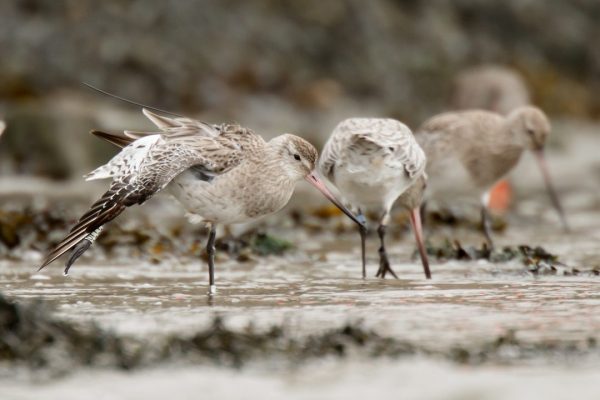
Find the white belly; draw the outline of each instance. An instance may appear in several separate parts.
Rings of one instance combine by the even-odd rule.
[[[449,205],[458,201],[480,202],[483,195],[492,187],[484,187],[476,185],[474,180],[460,161],[454,158],[448,158],[443,160],[439,160],[434,167],[427,169],[428,178],[428,182],[424,197],[428,200],[433,200],[437,203],[441,203]]]
[[[376,208],[384,210],[392,207],[394,201],[413,183],[405,174],[403,170],[388,168],[384,166],[376,169],[372,168],[358,171],[352,171],[346,168],[341,167],[335,170],[335,184],[342,194],[353,206],[365,208]]]
[[[223,223],[227,224],[232,223],[246,222],[252,219],[247,216],[244,205],[239,202],[235,201],[235,197],[228,193],[225,185],[216,185],[214,181],[211,183],[197,179],[192,173],[184,172],[170,183],[168,187],[169,191],[182,205],[190,217],[190,221],[195,223],[206,222]]]

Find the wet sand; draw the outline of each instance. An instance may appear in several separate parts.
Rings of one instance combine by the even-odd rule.
[[[218,295],[210,300],[206,295],[207,267],[200,258],[166,258],[157,264],[126,256],[81,260],[66,278],[57,264],[39,273],[34,272],[41,254],[32,251],[21,260],[0,260],[0,283],[3,293],[20,302],[38,298],[52,306],[55,317],[77,323],[92,322],[111,333],[144,339],[173,335],[186,336],[210,326],[215,316],[221,316],[230,330],[283,326],[292,337],[300,340],[348,324],[359,324],[385,338],[392,338],[434,351],[448,352],[452,348],[475,349],[510,332],[521,343],[543,346],[547,341],[573,347],[573,351],[531,353],[526,359],[508,354],[479,366],[458,363],[437,357],[415,356],[374,358],[359,354],[310,360],[293,367],[276,359],[254,360],[238,370],[225,367],[171,363],[129,372],[90,368],[32,385],[29,373],[2,381],[2,398],[108,398],[163,398],[177,392],[179,398],[216,397],[237,398],[241,388],[250,396],[268,398],[344,398],[369,396],[423,398],[547,399],[600,397],[600,351],[595,343],[600,339],[600,277],[590,271],[600,266],[599,242],[600,200],[592,178],[582,183],[579,189],[560,193],[574,230],[569,236],[561,232],[538,182],[531,186],[509,218],[507,231],[497,234],[497,245],[541,245],[568,266],[552,275],[534,275],[517,259],[501,263],[485,261],[432,260],[433,280],[425,281],[418,258],[413,258],[414,245],[411,233],[398,231],[389,240],[390,259],[401,280],[380,280],[373,277],[377,268],[377,239],[369,238],[369,279],[361,280],[358,235],[349,228],[336,236],[325,230],[295,229],[283,217],[266,225],[269,234],[292,241],[296,247],[281,256],[254,257],[243,263],[221,254],[217,260]],[[458,239],[464,244],[479,244],[483,238],[472,227],[429,227],[429,241],[439,244],[448,238]],[[558,187],[574,186],[574,171],[558,170]],[[577,276],[563,274],[568,268],[581,270]],[[588,344],[584,351],[577,351],[579,344]],[[517,179],[516,188],[523,187],[523,182]]]
[[[535,366],[515,367],[489,366],[477,368],[463,367],[458,368],[452,364],[422,359],[410,359],[398,361],[379,360],[367,364],[356,361],[344,361],[326,360],[305,365],[292,371],[259,365],[241,370],[222,369],[208,367],[184,368],[175,366],[132,373],[119,373],[108,371],[84,371],[62,380],[48,384],[28,386],[17,382],[3,383],[3,392],[12,394],[10,399],[51,399],[70,400],[99,399],[124,400],[161,399],[176,395],[181,400],[204,398],[235,399],[244,398],[279,399],[329,399],[374,398],[447,399],[465,400],[470,399],[492,400],[499,399],[525,400],[536,399],[573,399],[590,400],[597,399],[600,392],[600,373],[598,368],[590,365],[562,367]]]
[[[485,261],[432,261],[434,280],[424,281],[418,259],[412,260],[413,243],[409,235],[392,243],[391,258],[401,280],[361,279],[356,235],[349,231],[332,242],[325,233],[315,237],[320,245],[299,239],[299,247],[283,256],[268,256],[246,264],[222,258],[218,263],[218,295],[210,302],[206,295],[206,267],[203,262],[147,264],[137,263],[78,265],[67,278],[62,276],[57,267],[32,276],[30,263],[0,263],[0,278],[5,294],[18,299],[41,298],[55,308],[56,317],[75,322],[90,321],[113,333],[142,338],[176,335],[184,337],[210,325],[215,315],[221,316],[229,328],[242,331],[250,325],[259,330],[281,325],[298,340],[355,322],[382,335],[443,353],[453,348],[475,349],[511,331],[520,342],[542,346],[546,341],[576,346],[600,338],[600,294],[597,289],[600,277],[585,272],[577,276],[534,276],[517,260],[496,264]],[[587,352],[539,352],[525,358],[504,354],[502,363],[488,362],[479,367],[453,363],[435,356],[373,357],[351,353],[343,357],[312,358],[295,366],[276,358],[254,359],[240,370],[224,367],[173,362],[131,372],[118,372],[102,369],[85,369],[69,376],[47,380],[32,386],[28,377],[13,380],[2,389],[16,399],[51,398],[109,398],[114,399],[163,398],[177,392],[180,398],[197,398],[198,393],[221,398],[237,398],[241,387],[248,395],[266,398],[350,398],[378,394],[383,397],[525,399],[542,396],[549,399],[569,398],[575,392],[580,399],[595,398],[600,394],[600,350],[594,346]],[[560,232],[544,229],[536,234],[547,248],[557,251],[563,260],[582,269],[598,260],[592,243],[582,241],[590,235],[572,235],[566,242]],[[531,236],[525,227],[512,226],[499,240],[508,241],[519,233]],[[375,273],[375,240],[371,240],[369,264],[371,276]],[[478,236],[465,228],[462,237],[467,241]]]

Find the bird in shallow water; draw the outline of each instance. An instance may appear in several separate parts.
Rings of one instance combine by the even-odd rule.
[[[552,185],[544,154],[544,146],[551,129],[550,123],[544,112],[534,106],[524,106],[515,109],[506,116],[484,110],[474,110],[443,113],[428,119],[417,131],[415,136],[427,156],[427,173],[429,180],[426,198],[451,198],[465,193],[478,196],[481,202],[482,227],[489,246],[493,247],[489,215],[487,208],[490,189],[502,178],[516,166],[524,150],[531,150],[537,159],[552,203],[559,215],[564,229],[568,231],[568,225],[561,205]]]
[[[531,97],[526,83],[522,75],[516,70],[502,65],[486,64],[465,69],[456,76],[452,83],[452,94],[449,106],[451,110],[468,110],[479,109],[491,111],[506,115],[516,108],[529,105]],[[489,192],[489,201],[487,207],[501,213],[506,212],[510,204],[512,195],[512,187],[508,176],[496,182]]]
[[[367,208],[381,213],[378,230],[380,245],[379,251],[380,265],[376,276],[384,279],[388,272],[397,278],[390,265],[385,246],[385,235],[392,207],[396,203],[409,211],[426,278],[431,278],[428,260],[423,242],[419,208],[427,180],[425,173],[426,158],[424,153],[415,140],[409,128],[400,122],[392,119],[370,118],[352,118],[343,121],[336,126],[324,147],[319,164],[320,171],[338,188],[340,192],[357,211],[359,219],[364,222],[364,213]],[[360,226],[363,279],[366,275],[366,227]]]
[[[314,170],[318,155],[316,149],[309,143],[296,135],[284,134],[267,141],[251,130],[235,124],[213,125],[187,118],[168,118],[143,109],[143,113],[159,128],[160,132],[141,132],[125,131],[124,135],[92,131],[96,135],[122,148],[112,160],[85,176],[86,180],[113,179],[109,190],[83,215],[67,236],[44,259],[40,270],[72,248],[72,252],[66,264],[65,275],[76,259],[88,249],[106,224],[130,206],[143,203],[159,191],[165,189],[175,196],[194,221],[204,223],[210,228],[207,246],[209,273],[209,294],[215,294],[214,264],[216,225],[247,222],[278,211],[288,203],[297,182],[304,179],[320,191],[349,217],[360,225],[355,216],[332,195]]]

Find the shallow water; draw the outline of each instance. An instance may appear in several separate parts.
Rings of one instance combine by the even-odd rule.
[[[278,229],[273,232],[294,241],[298,247],[283,256],[270,256],[243,263],[220,256],[217,260],[218,295],[211,299],[206,295],[207,268],[202,260],[153,264],[120,259],[119,265],[102,262],[77,264],[65,278],[60,267],[52,265],[41,273],[34,273],[37,262],[0,262],[0,283],[5,294],[19,300],[41,298],[55,308],[58,317],[78,322],[92,321],[105,329],[142,338],[171,334],[187,336],[211,323],[215,315],[223,316],[228,327],[241,330],[250,324],[258,328],[282,325],[299,338],[337,328],[348,322],[358,322],[379,334],[435,350],[447,351],[456,346],[474,348],[512,330],[520,341],[537,344],[544,341],[578,343],[600,338],[600,278],[586,271],[599,264],[596,246],[598,235],[592,225],[582,224],[567,237],[547,223],[532,225],[514,220],[507,232],[497,236],[499,244],[542,244],[568,265],[580,268],[583,272],[577,276],[533,276],[518,260],[496,264],[485,261],[432,261],[433,280],[425,281],[419,260],[411,258],[414,248],[411,234],[389,240],[389,252],[399,280],[361,279],[357,233],[349,232],[336,236]],[[462,366],[434,358],[367,359],[350,355],[346,358],[308,361],[298,368],[278,367],[276,360],[256,360],[239,371],[221,367],[163,365],[130,373],[102,370],[84,370],[67,377],[33,385],[27,377],[3,383],[3,392],[12,399],[54,398],[161,399],[176,392],[180,398],[194,398],[199,392],[221,398],[237,398],[241,386],[245,393],[264,398],[346,398],[378,393],[381,397],[441,398],[527,399],[542,396],[549,399],[564,398],[575,392],[581,400],[600,396],[600,352],[595,349],[589,357],[557,355],[509,365]],[[464,228],[450,231],[441,227],[430,239],[440,241],[449,232],[464,243],[479,243],[479,233]],[[376,237],[369,238],[369,275],[376,273]],[[591,211],[588,221],[598,217]]]
[[[401,279],[361,279],[357,235],[348,232],[332,240],[328,234],[315,235],[312,242],[295,232],[297,248],[285,256],[271,256],[244,263],[220,257],[217,261],[218,294],[212,298],[206,295],[207,268],[200,259],[191,263],[169,262],[158,264],[142,264],[131,261],[118,265],[94,264],[78,264],[66,278],[57,267],[52,266],[41,273],[32,273],[34,263],[0,263],[0,282],[6,294],[17,298],[42,298],[55,307],[58,316],[75,321],[92,319],[102,326],[121,333],[142,336],[150,334],[191,331],[209,324],[216,313],[223,316],[229,325],[241,328],[250,323],[258,327],[286,324],[299,336],[337,327],[348,321],[359,321],[383,335],[389,335],[433,346],[448,346],[489,339],[507,330],[516,330],[519,338],[531,340],[556,339],[582,339],[596,336],[600,328],[600,278],[586,272],[587,262],[593,262],[595,243],[590,243],[588,234],[572,235],[566,241],[561,233],[542,229],[536,237],[568,264],[578,266],[583,272],[578,276],[534,276],[517,260],[496,264],[485,261],[432,261],[433,280],[425,281],[419,261],[411,259],[413,248],[412,239],[408,234],[401,240],[391,238],[389,249],[394,267]],[[517,235],[531,236],[526,228],[511,227],[505,235],[499,236],[500,242],[516,239]],[[477,233],[464,230],[464,241],[477,240]],[[376,258],[369,256],[369,274],[374,275]],[[377,254],[373,237],[369,244],[370,255]]]
[[[92,262],[84,258],[63,278],[60,265],[52,265],[40,273],[34,273],[41,254],[27,254],[28,262],[0,261],[0,283],[3,293],[18,300],[41,298],[53,306],[58,317],[77,322],[91,321],[108,330],[143,338],[170,334],[189,335],[211,323],[215,315],[223,316],[228,327],[241,330],[251,324],[258,328],[282,325],[299,338],[358,321],[382,336],[406,341],[431,349],[474,348],[512,330],[518,339],[532,344],[546,341],[572,343],[600,340],[600,277],[588,272],[600,264],[600,199],[598,188],[587,187],[561,195],[574,231],[566,236],[561,230],[538,185],[518,201],[518,208],[509,218],[509,229],[496,237],[497,245],[541,245],[567,265],[583,271],[578,275],[533,276],[518,260],[496,264],[485,261],[432,261],[433,280],[425,281],[419,260],[411,258],[415,247],[410,233],[390,237],[388,249],[393,266],[401,280],[372,278],[377,268],[377,237],[369,237],[369,279],[361,280],[358,235],[352,231],[336,235],[269,225],[268,233],[291,240],[297,247],[283,256],[260,257],[242,264],[220,253],[217,259],[217,296],[207,297],[207,269],[203,260],[173,259],[154,264],[117,256]],[[177,393],[179,398],[197,398],[198,393],[236,399],[242,386],[246,394],[268,398],[343,398],[373,395],[418,398],[461,399],[600,398],[600,357],[597,347],[585,356],[535,357],[522,365],[465,366],[431,358],[369,359],[351,356],[344,359],[313,360],[295,368],[281,368],[272,360],[258,360],[238,371],[226,368],[164,365],[131,373],[85,370],[52,382],[34,385],[27,378],[2,382],[2,398],[74,398],[162,398]],[[482,242],[480,234],[470,228],[430,227],[427,235],[434,244],[450,238],[472,245]],[[574,176],[563,170],[561,187],[568,186]]]

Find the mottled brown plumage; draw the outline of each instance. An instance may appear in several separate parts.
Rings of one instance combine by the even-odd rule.
[[[235,124],[212,125],[186,118],[169,118],[144,110],[145,114],[162,132],[141,132],[125,131],[124,136],[94,131],[93,133],[123,148],[111,161],[86,175],[87,180],[111,178],[112,182],[109,189],[78,222],[69,234],[43,261],[41,269],[72,248],[77,247],[67,263],[66,271],[78,256],[86,250],[96,237],[103,225],[118,216],[125,208],[135,204],[142,204],[153,195],[166,188],[177,198],[194,221],[208,224],[211,229],[209,241],[211,293],[214,288],[214,228],[217,223],[234,223],[247,221],[276,212],[287,204],[299,179],[306,179],[356,221],[353,215],[336,200],[313,172],[317,158],[317,150],[302,138],[287,133],[266,142],[251,130]]]
[[[381,213],[378,231],[381,244],[379,252],[380,258],[380,267],[376,276],[384,278],[388,272],[397,277],[390,265],[385,248],[384,238],[392,206],[395,203],[409,209],[426,277],[430,278],[429,266],[422,240],[419,206],[426,180],[424,172],[426,164],[425,154],[416,141],[410,129],[402,123],[393,119],[381,118],[351,118],[338,123],[326,144],[319,165],[320,169],[342,194],[360,213],[367,209]],[[360,230],[361,242],[363,277],[366,275],[365,230]]]
[[[562,210],[551,185],[542,155],[544,145],[551,128],[548,118],[540,109],[532,106],[524,106],[514,110],[505,117],[494,112],[478,110],[445,113],[433,117],[425,122],[416,132],[416,138],[426,154],[428,159],[427,170],[429,179],[427,194],[427,198],[451,198],[458,194],[471,194],[479,197],[485,210],[489,188],[516,166],[524,150],[530,150],[537,155],[553,202],[562,217]]]

